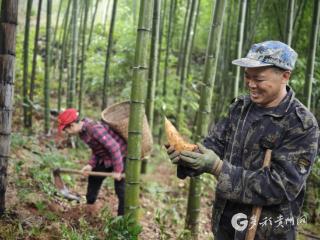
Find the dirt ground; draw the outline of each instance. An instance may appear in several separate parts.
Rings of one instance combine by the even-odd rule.
[[[60,239],[62,225],[66,224],[77,229],[80,227],[79,219],[85,219],[88,224],[94,226],[98,229],[103,227],[100,214],[106,208],[112,216],[116,216],[117,208],[117,199],[113,187],[113,180],[107,179],[100,191],[97,202],[92,206],[85,205],[85,197],[87,181],[86,177],[73,175],[72,177],[75,184],[71,190],[81,195],[80,203],[64,199],[55,192],[50,198],[41,189],[30,174],[30,168],[37,167],[33,159],[33,153],[28,149],[23,149],[13,150],[12,157],[9,165],[8,174],[8,182],[6,196],[6,203],[7,215],[0,225],[0,239]],[[160,164],[151,164],[151,170],[146,174],[141,176],[142,188],[140,194],[141,213],[140,223],[143,229],[138,238],[143,240],[156,239],[178,239],[178,235],[183,231],[184,221],[184,212],[179,212],[185,207],[186,201],[186,197],[182,195],[186,193],[187,181],[179,180],[175,177],[175,169],[166,159]],[[210,231],[211,199],[204,198],[201,212],[200,229],[200,239],[209,239]],[[179,209],[174,212],[178,217],[172,218],[170,207]],[[179,206],[175,207],[175,196],[179,196],[180,199]],[[154,190],[148,188],[148,184],[154,185]],[[171,203],[169,205],[165,204],[167,200]],[[20,168],[17,174],[17,164]],[[39,231],[39,233],[32,233],[32,231]],[[103,239],[103,233],[101,233],[101,239]],[[161,197],[156,196],[161,193]],[[162,215],[162,211],[166,213]]]
[[[112,216],[116,216],[117,210],[117,199],[114,192],[112,179],[106,179],[95,205],[89,206],[85,204],[85,198],[87,179],[83,176],[71,175],[74,184],[71,190],[81,195],[80,203],[64,199],[56,192],[50,193],[53,179],[35,180],[32,171],[42,171],[43,166],[37,162],[34,154],[41,155],[47,147],[39,146],[37,147],[17,148],[13,149],[8,171],[8,182],[6,196],[6,205],[7,213],[0,221],[0,239],[100,239],[104,239],[103,230],[105,226],[104,217],[106,213]],[[180,180],[176,178],[175,167],[159,154],[151,161],[147,174],[141,176],[141,189],[140,194],[141,214],[140,223],[143,229],[138,238],[144,240],[157,239],[190,239],[182,237],[183,232],[187,198],[188,180]],[[199,240],[205,240],[212,239],[211,226],[211,213],[213,193],[212,181],[207,179],[204,183],[199,222]],[[95,231],[95,238],[81,237],[77,236],[61,238],[66,230],[65,226],[74,231],[94,227]],[[306,235],[320,236],[313,226],[300,230],[305,234],[300,234],[298,240],[316,239]],[[64,155],[68,155],[68,149],[59,150]],[[79,165],[79,169],[86,162],[82,161]],[[44,186],[49,186],[49,189],[44,192]]]

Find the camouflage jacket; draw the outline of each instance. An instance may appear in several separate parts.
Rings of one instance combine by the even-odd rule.
[[[227,201],[231,201],[243,204],[263,206],[257,232],[257,239],[282,239],[283,234],[294,228],[302,207],[305,190],[306,181],[317,154],[319,131],[317,123],[313,115],[307,110],[305,106],[296,99],[292,90],[289,87],[287,97],[278,106],[258,120],[252,123],[244,139],[243,144],[239,144],[242,133],[238,123],[252,103],[249,96],[239,97],[230,107],[228,117],[216,124],[204,141],[205,146],[215,151],[223,161],[222,171],[218,178],[212,220],[213,234],[217,232],[219,222]],[[261,220],[269,218],[278,219],[283,218],[284,226],[276,228],[275,224],[269,226],[261,227]],[[262,168],[263,161],[266,148],[272,148],[271,168]],[[244,239],[245,230],[234,238],[236,239]],[[289,220],[295,219],[294,224]]]

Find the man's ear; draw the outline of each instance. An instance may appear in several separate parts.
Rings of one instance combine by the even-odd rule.
[[[291,71],[284,71],[282,74],[282,82],[283,84],[287,84],[289,80],[291,75]]]

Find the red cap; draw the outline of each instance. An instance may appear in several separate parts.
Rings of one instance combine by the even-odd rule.
[[[70,108],[69,108],[59,114],[58,119],[58,123],[59,123],[58,127],[58,131],[60,132],[68,125],[74,122],[78,119],[78,114],[76,109]]]

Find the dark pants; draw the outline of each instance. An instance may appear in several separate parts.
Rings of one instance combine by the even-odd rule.
[[[105,177],[103,177],[89,176],[88,181],[87,193],[86,197],[88,205],[89,204],[93,204],[96,200],[100,189],[102,184]],[[124,215],[124,204],[125,184],[125,180],[124,178],[119,181],[115,180],[114,181],[114,186],[116,194],[118,198],[118,215]],[[92,170],[94,171],[107,172],[112,172],[113,168],[112,167],[108,168],[106,168],[103,164],[97,166]]]

